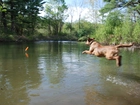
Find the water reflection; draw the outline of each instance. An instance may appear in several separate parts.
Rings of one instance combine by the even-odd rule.
[[[24,46],[18,45],[0,45],[1,49],[3,49],[0,53],[0,59],[1,63],[0,72],[0,86],[1,90],[0,95],[0,101],[2,104],[3,105],[16,105],[14,104],[20,105],[21,103],[25,105],[26,105],[29,103],[30,99],[28,96],[28,91],[33,88],[37,88],[39,86],[40,82],[40,76],[38,72],[36,70],[36,66],[34,65],[37,65],[36,58],[33,59],[34,62],[30,62],[29,58],[28,60],[27,60],[24,55]]]
[[[42,54],[41,52],[38,58],[38,67],[40,70],[41,74],[46,75],[47,75],[48,78],[50,83],[55,84],[59,83],[63,77],[64,75],[64,67],[62,61],[63,63],[62,58],[62,42],[58,43],[60,42],[48,42],[50,43],[46,43],[46,48],[47,48],[45,52],[44,53],[42,49]]]
[[[116,67],[115,61],[110,61],[103,58],[99,58],[91,55],[84,55],[80,52],[88,48],[84,43],[72,42],[47,42],[39,42],[23,44],[1,44],[0,49],[2,49],[0,53],[0,102],[4,105],[76,105],[74,104],[81,105],[139,105],[140,103],[139,99],[140,95],[140,74],[139,67],[140,69],[139,60],[139,50],[133,48],[133,52],[126,49],[121,49],[121,55],[123,56],[122,63],[122,67]],[[29,46],[30,49],[26,53],[25,50],[26,46]]]
[[[27,54],[26,52],[25,55],[28,59],[29,55],[28,52]]]

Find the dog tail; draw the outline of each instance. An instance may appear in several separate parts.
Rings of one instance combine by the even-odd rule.
[[[114,46],[117,48],[125,47],[129,47],[133,46],[133,43],[129,44],[122,44]]]

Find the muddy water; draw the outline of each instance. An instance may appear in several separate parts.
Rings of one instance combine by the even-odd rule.
[[[0,98],[0,105],[140,105],[140,53],[140,49],[135,49],[131,50],[127,49],[121,49],[122,61],[122,66],[117,68],[114,61],[109,61],[103,58],[99,58],[89,55],[84,55],[80,52],[89,48],[83,44],[85,43],[71,42],[36,42],[31,44],[0,44]],[[24,51],[27,46],[29,46],[29,50],[26,52]]]

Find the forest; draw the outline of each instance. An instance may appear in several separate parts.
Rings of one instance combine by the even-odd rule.
[[[78,20],[74,21],[72,20],[74,16],[72,10],[68,14],[68,10],[70,10],[70,6],[66,4],[65,0],[0,0],[0,42],[9,41],[25,41],[48,40],[70,40],[83,41],[87,39],[87,37],[93,37],[99,41],[106,44],[110,44],[127,43],[132,42],[138,44],[140,43],[140,0],[102,0],[103,4],[102,6],[99,5],[97,9],[97,7],[99,0],[79,0],[79,2],[75,2],[75,6],[77,6],[77,12],[79,8],[87,8],[90,10],[89,17],[93,18],[94,21],[89,21],[81,17],[82,11],[78,12]],[[40,11],[44,11],[45,15],[43,16],[39,15]],[[69,17],[71,17],[71,21],[64,21]]]

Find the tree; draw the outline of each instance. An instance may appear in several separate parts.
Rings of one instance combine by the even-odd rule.
[[[70,35],[72,33],[72,29],[73,30],[75,29],[73,28],[71,23],[65,23],[66,29],[67,31],[68,29]]]
[[[27,32],[33,33],[35,29],[36,23],[37,25],[37,20],[39,12],[42,7],[42,6],[45,2],[42,0],[3,0],[3,1],[1,0],[0,3],[1,4],[3,5],[6,10],[7,11],[1,11],[1,20],[3,24],[1,25],[6,29],[10,29],[11,31],[12,32],[17,34],[15,35],[22,35],[26,32],[29,31]]]
[[[97,27],[96,34],[96,38],[100,40],[102,42],[106,43],[113,42],[113,43],[117,40],[121,38],[119,37],[123,34],[119,35],[121,34],[117,32],[119,31],[117,30],[121,29],[117,27],[122,27],[123,20],[122,16],[123,18],[123,16],[120,11],[113,11],[115,12],[111,12],[107,15],[106,19],[103,24],[100,25],[98,29]]]
[[[80,27],[81,23],[81,17],[85,4],[84,6],[85,2],[84,0],[76,0],[74,1],[77,13],[78,17],[79,27],[79,31],[81,27],[81,25]]]
[[[89,11],[89,16],[86,18],[90,18],[92,21],[92,22],[96,23],[96,24],[100,22],[101,18],[100,20],[99,13],[99,8],[101,8],[103,4],[102,3],[100,0],[85,0],[89,6],[88,5]]]
[[[132,34],[133,38],[133,41],[136,43],[140,43],[140,18],[135,24],[135,26]]]
[[[115,27],[117,27],[121,26],[122,22],[122,17],[121,19],[122,15],[119,11],[113,11],[115,12],[110,12],[108,16],[107,15],[106,24],[105,22],[106,29],[108,34],[113,34],[113,31]]]
[[[121,9],[119,10],[124,9],[129,9],[134,11],[132,12],[137,12],[140,16],[140,0],[104,0],[105,3],[106,1],[106,5],[101,9],[101,13],[106,13],[112,10],[117,9]]]
[[[61,33],[62,27],[64,23],[64,21],[66,17],[66,15],[64,14],[67,9],[67,8],[66,4],[64,0],[49,0],[51,1],[47,2],[45,9],[46,14],[45,19],[47,23],[48,30],[51,35],[59,35],[57,34]]]
[[[75,9],[71,6],[73,5],[69,5],[68,13],[67,13],[70,20],[70,23],[67,24],[66,22],[66,24],[67,28],[65,29],[69,29],[70,33],[71,33],[73,25],[73,21],[74,13]]]
[[[7,25],[6,16],[6,8],[4,8],[3,4],[4,6],[4,4],[2,0],[0,0],[0,22],[2,26],[3,24],[5,31],[7,29]]]

